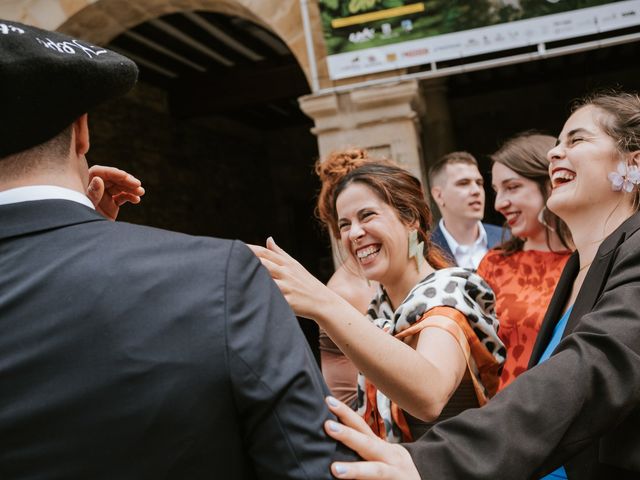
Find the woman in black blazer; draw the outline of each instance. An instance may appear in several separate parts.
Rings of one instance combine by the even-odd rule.
[[[548,309],[527,371],[480,409],[469,410],[455,418],[439,424],[413,444],[401,446],[384,444],[371,436],[361,421],[333,399],[327,402],[349,428],[331,422],[326,427],[331,435],[357,450],[363,457],[377,463],[334,464],[333,471],[339,478],[429,479],[434,478],[455,478],[520,479],[539,478],[552,472],[559,478],[580,479],[613,478],[640,478],[640,232],[639,194],[640,174],[640,99],[636,94],[612,93],[596,95],[579,103],[566,123],[554,148],[548,153],[553,191],[546,205],[570,227],[577,250],[567,264]]]

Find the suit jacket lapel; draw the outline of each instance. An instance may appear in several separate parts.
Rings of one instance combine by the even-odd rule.
[[[45,200],[29,201],[4,205],[0,205],[0,240],[17,236],[35,233],[76,224],[97,221],[107,221],[99,213],[79,203],[67,200],[56,200]]]
[[[595,304],[601,295],[610,272],[615,257],[614,253],[625,238],[625,232],[618,230],[608,237],[599,248],[594,261],[588,271],[576,299],[565,329],[563,333],[562,338],[569,334],[575,327],[579,320],[586,314],[592,310]]]
[[[498,226],[489,224],[482,222],[482,225],[485,230],[487,237],[487,248],[490,249],[496,246],[501,244],[503,239],[503,229]],[[504,239],[506,242],[510,237],[508,230],[504,232]]]
[[[449,261],[451,261],[454,265],[458,265],[450,248],[446,239],[443,234],[439,224],[438,224],[432,233],[431,239],[433,244],[437,245],[443,252]]]

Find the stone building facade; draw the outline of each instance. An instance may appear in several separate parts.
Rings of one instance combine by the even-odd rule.
[[[235,237],[251,242],[262,242],[270,233],[324,280],[333,270],[328,243],[311,216],[318,184],[312,172],[314,161],[335,150],[350,146],[364,147],[379,155],[393,158],[424,180],[427,166],[441,155],[454,149],[471,151],[480,159],[483,173],[488,173],[487,157],[508,135],[531,128],[557,134],[570,100],[593,88],[615,85],[639,90],[638,41],[610,48],[468,72],[463,69],[449,76],[411,77],[411,70],[399,70],[334,81],[329,78],[318,0],[34,0],[13,0],[0,3],[0,17],[61,31],[105,46],[143,26],[176,14],[193,12],[249,22],[277,38],[292,61],[283,71],[277,60],[275,69],[251,83],[250,68],[222,83],[212,75],[196,84],[183,84],[180,96],[167,87],[143,81],[127,99],[104,107],[93,117],[91,162],[115,164],[132,171],[144,180],[148,193],[142,206],[122,212],[125,219],[193,233]],[[215,110],[216,102],[244,102],[270,82],[284,91],[297,70],[301,79],[288,99],[308,120],[274,128],[269,117],[249,123],[244,121],[251,112],[243,109],[228,115],[226,110],[188,115],[173,115],[171,105],[189,100],[192,114],[201,104]],[[243,86],[231,96],[223,89],[234,84]]]

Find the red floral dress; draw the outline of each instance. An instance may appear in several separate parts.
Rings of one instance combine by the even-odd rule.
[[[489,250],[481,262],[477,272],[491,287],[496,296],[495,311],[500,323],[498,334],[506,347],[507,355],[498,387],[500,391],[520,374],[526,370],[536,338],[549,303],[562,271],[569,257],[572,252],[520,251],[505,257],[502,250]]]

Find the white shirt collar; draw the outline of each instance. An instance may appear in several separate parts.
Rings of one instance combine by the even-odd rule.
[[[473,244],[469,245],[463,245],[459,244],[446,228],[443,219],[440,218],[439,225],[444,237],[452,252],[458,265],[464,268],[476,269],[480,261],[488,249],[488,238],[482,222],[478,221],[478,229],[479,235]]]
[[[0,205],[3,205],[28,201],[59,199],[68,200],[80,203],[92,209],[95,209],[93,203],[83,194],[74,190],[62,187],[50,185],[35,185],[31,186],[19,187],[3,191],[0,191]]]

